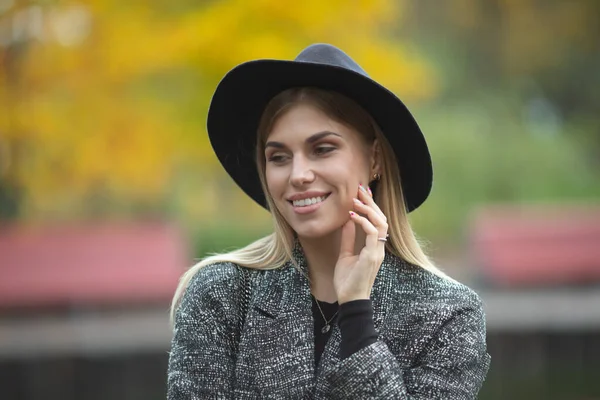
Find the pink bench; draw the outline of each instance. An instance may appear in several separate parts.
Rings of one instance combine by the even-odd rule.
[[[579,284],[596,282],[600,285],[600,207],[584,206],[544,206],[534,205],[525,207],[513,206],[484,208],[475,214],[471,226],[471,251],[477,265],[482,269],[487,281],[495,285],[504,286]]]
[[[170,225],[155,223],[132,223],[128,224],[97,224],[70,226],[13,226],[0,228],[0,304],[1,308],[77,304],[100,305],[132,303],[167,302],[171,299],[181,273],[191,264],[184,241],[179,231]]]

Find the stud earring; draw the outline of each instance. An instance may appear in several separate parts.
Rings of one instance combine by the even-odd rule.
[[[373,179],[377,181],[379,181],[381,177],[381,175],[377,173],[376,172],[373,176]]]

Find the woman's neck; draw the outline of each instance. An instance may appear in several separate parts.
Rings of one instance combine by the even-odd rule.
[[[333,284],[335,266],[339,257],[341,230],[337,230],[328,236],[317,238],[298,238],[306,259],[309,275],[311,282],[311,293],[319,300],[331,303],[336,302],[337,298]],[[355,254],[357,254],[364,245],[365,234],[361,229],[356,229],[356,235]]]

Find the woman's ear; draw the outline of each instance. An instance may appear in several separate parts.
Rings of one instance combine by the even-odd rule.
[[[370,156],[370,163],[371,179],[375,173],[381,175],[381,151],[378,139],[375,139],[371,147]]]

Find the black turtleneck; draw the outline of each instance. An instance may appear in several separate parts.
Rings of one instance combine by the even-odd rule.
[[[331,327],[336,324],[339,326],[341,334],[340,353],[340,358],[344,359],[377,341],[378,335],[374,327],[373,318],[373,309],[371,300],[354,300],[343,304],[339,307],[337,303],[318,302],[328,322],[339,309],[339,313],[330,323]],[[320,330],[326,325],[317,305],[317,301],[313,296],[312,307],[314,322],[315,350],[315,364],[318,364],[327,342],[331,334],[332,329],[325,333]]]

